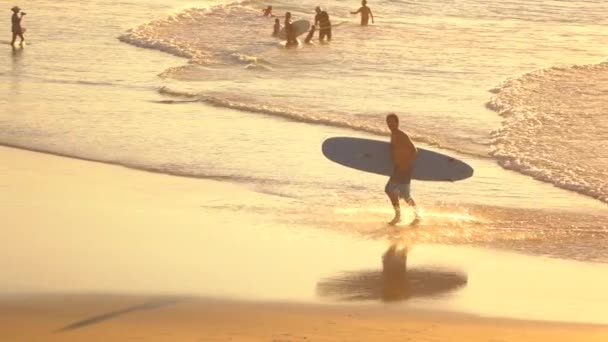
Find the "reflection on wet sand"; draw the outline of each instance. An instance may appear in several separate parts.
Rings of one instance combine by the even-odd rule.
[[[382,258],[383,271],[365,271],[345,272],[341,275],[325,279],[317,284],[317,293],[323,297],[329,297],[346,301],[369,300],[379,300],[387,302],[405,300],[416,297],[438,296],[457,289],[467,284],[467,275],[456,272],[444,271],[436,269],[407,269],[407,248],[394,242],[384,254]]]

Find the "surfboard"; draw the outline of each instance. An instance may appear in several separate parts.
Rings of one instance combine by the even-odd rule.
[[[297,37],[309,31],[310,27],[310,24],[308,20],[307,20],[301,19],[303,20],[298,20],[292,23],[293,27],[294,28],[296,37]],[[283,27],[279,33],[278,38],[282,40],[286,40],[287,39],[285,27]]]
[[[322,145],[322,152],[329,160],[348,167],[367,172],[388,176],[393,173],[393,165],[390,154],[390,143],[385,141],[350,137],[333,137],[324,141]],[[466,163],[450,156],[418,147],[418,153],[414,165],[412,179],[424,181],[457,181],[469,178],[474,174],[473,168]]]

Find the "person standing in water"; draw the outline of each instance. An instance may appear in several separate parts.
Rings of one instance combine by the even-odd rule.
[[[285,46],[289,46],[298,45],[298,42],[296,38],[295,31],[293,25],[291,21],[291,14],[290,12],[286,12],[285,16],[284,25],[287,41]]]
[[[268,6],[267,8],[262,10],[263,14],[263,16],[268,17],[274,16],[272,14],[272,8],[273,10],[272,6]]]
[[[371,10],[367,5],[367,0],[362,0],[361,4],[363,5],[360,9],[355,12],[351,12],[351,14],[356,14],[360,13],[361,15],[361,25],[363,26],[367,26],[369,22],[369,18],[371,17],[372,24],[373,22],[374,24],[374,19],[373,14]]]
[[[311,44],[311,41],[314,36],[314,34],[316,30],[316,26],[314,25],[312,25],[307,36],[306,35],[305,42],[307,44]]]
[[[319,27],[319,41],[323,41],[326,36],[328,41],[330,41],[332,37],[332,33],[331,24],[328,13],[317,6],[315,9],[316,13],[314,26]]]
[[[388,223],[394,225],[401,222],[400,198],[404,199],[408,205],[414,209],[415,218],[412,223],[418,223],[421,219],[418,209],[415,202],[410,193],[411,176],[415,159],[418,151],[408,135],[399,129],[399,119],[396,114],[392,113],[386,116],[386,123],[391,132],[391,138],[390,142],[391,152],[391,157],[394,167],[393,172],[385,188],[385,192],[388,196],[395,211],[395,217]]]
[[[17,5],[10,10],[14,11],[11,19],[12,23],[12,38],[11,45],[14,45],[18,36],[21,38],[20,44],[23,44],[24,40],[24,35],[23,37],[24,30],[21,26],[21,21],[23,17],[23,16],[27,14],[23,12],[19,13],[21,10]]]
[[[280,20],[277,17],[275,20],[275,24],[274,24],[272,36],[275,37],[277,37],[279,35],[281,28]]]

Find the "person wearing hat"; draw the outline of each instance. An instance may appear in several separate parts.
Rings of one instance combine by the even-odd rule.
[[[12,20],[12,31],[13,37],[10,45],[14,45],[15,42],[18,35],[21,39],[20,44],[23,44],[24,40],[24,35],[23,37],[24,30],[21,26],[21,21],[23,17],[27,13],[21,12],[21,10],[18,6],[14,6],[11,10],[13,11]]]
[[[329,17],[328,13],[317,6],[315,9],[316,13],[314,26],[319,27],[319,41],[323,41],[325,36],[329,42],[332,37],[331,23]]]

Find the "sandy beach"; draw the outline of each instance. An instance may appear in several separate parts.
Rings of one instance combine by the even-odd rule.
[[[388,309],[353,306],[344,307],[271,303],[239,302],[192,298],[91,295],[34,295],[0,300],[0,336],[5,341],[133,341],[295,341],[465,341],[478,342],[485,341],[522,342],[545,341],[575,341],[604,342],[608,333],[608,328],[599,326],[547,323],[498,319],[485,319],[471,316],[423,311],[396,311]]]
[[[580,341],[608,341],[608,196],[607,121],[606,4],[600,1],[461,0],[369,1],[378,20],[364,27],[354,13],[360,1],[198,0],[49,1],[34,0],[19,4],[26,44],[10,47],[11,8],[5,8],[0,27],[6,27],[0,46],[0,283],[0,342],[75,341]],[[413,210],[403,207],[403,223],[389,227],[394,210],[384,192],[387,177],[334,163],[322,154],[322,144],[333,136],[389,141],[386,114],[394,112],[415,145],[462,161],[474,168],[474,176],[457,182],[414,180],[410,188],[424,220],[412,226]],[[274,20],[290,12],[295,20],[314,21],[317,4],[327,11],[335,28],[332,41],[285,49],[271,33]],[[271,4],[276,18],[260,15]]]
[[[162,241],[156,241],[159,230],[181,223],[182,228],[203,219],[200,204],[212,202],[226,192],[238,195],[239,200],[267,201],[268,197],[235,185],[218,182],[152,174],[120,167],[0,147],[0,187],[3,193],[0,214],[3,218],[1,261],[4,276],[0,282],[4,293],[0,297],[0,338],[4,341],[129,341],[401,341],[605,341],[608,331],[605,326],[492,318],[390,305],[324,303],[304,303],[300,300],[260,300],[253,294],[243,293],[243,299],[221,299],[226,296],[193,296],[196,287],[206,282],[217,282],[222,286],[230,287],[231,278],[225,274],[235,274],[255,289],[254,273],[261,277],[271,277],[263,268],[230,270],[234,265],[228,256],[221,259],[224,273],[195,275],[197,264],[213,263],[209,260],[196,260],[186,239],[179,241],[181,250],[171,249],[171,257],[153,259],[145,249],[178,242],[180,233],[177,228]],[[222,244],[220,237],[206,234],[206,245]],[[283,287],[296,286],[286,280],[276,284],[276,293]],[[245,233],[251,244],[262,243],[249,233]],[[265,260],[263,255],[249,254],[250,258]],[[207,224],[221,218],[205,216]],[[185,267],[185,272],[167,271]],[[144,281],[137,276],[143,274],[149,278]],[[207,228],[199,226],[201,235]],[[153,269],[164,271],[155,275]],[[96,238],[94,232],[104,232]]]

